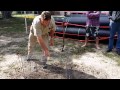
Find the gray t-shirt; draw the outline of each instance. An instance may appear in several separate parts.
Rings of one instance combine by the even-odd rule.
[[[49,33],[51,29],[56,30],[56,27],[54,18],[52,16],[51,19],[50,24],[48,26],[44,27],[40,22],[41,15],[37,16],[36,16],[33,21],[32,24],[34,36],[37,36],[48,35],[48,31]]]

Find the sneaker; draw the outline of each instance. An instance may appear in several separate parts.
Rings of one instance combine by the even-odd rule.
[[[82,48],[88,46],[85,44],[81,46]]]
[[[43,69],[46,69],[47,67],[47,63],[46,65],[47,61],[47,57],[43,56],[42,55],[41,62],[42,60]]]
[[[107,49],[106,52],[111,52],[112,50],[111,49]]]
[[[47,61],[47,58],[45,56],[41,56],[40,64],[41,63],[43,65],[45,65]]]
[[[117,49],[116,52],[119,56],[120,54],[120,49]]]
[[[117,52],[118,55],[120,55],[120,52]]]
[[[44,64],[43,67],[43,69],[47,69],[47,64]]]
[[[98,46],[96,46],[96,49],[100,50],[100,47]]]

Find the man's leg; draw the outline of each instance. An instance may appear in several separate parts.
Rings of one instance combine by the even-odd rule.
[[[118,30],[117,25],[115,22],[111,22],[110,33],[109,41],[108,48],[107,52],[108,52],[112,51],[113,47],[114,40],[114,36],[116,33],[117,28]]]
[[[99,37],[98,36],[99,26],[96,26],[95,29],[94,35],[96,43],[96,48],[99,49],[100,49],[99,44]]]
[[[96,37],[96,48],[99,49],[100,49],[99,44],[99,39],[100,38]]]
[[[41,58],[44,66],[43,67],[43,68],[47,68],[47,63],[46,65],[48,58],[49,57],[45,56],[44,50],[42,50],[43,53],[41,54],[43,54]],[[47,35],[44,36],[42,36],[43,40],[44,40],[45,44],[49,50],[49,36]]]
[[[87,46],[88,40],[89,40],[90,32],[90,27],[86,27],[86,33],[85,40],[85,44],[80,47],[84,47]]]
[[[89,39],[86,35],[85,40],[85,44],[80,47],[83,47],[87,46],[87,44]]]
[[[27,59],[29,62],[29,60],[34,58],[32,57],[33,55],[33,49],[36,43],[36,37],[32,35],[34,34],[30,33],[29,35],[28,48],[28,55]]]
[[[117,37],[116,49],[118,54],[120,55],[120,23],[118,23],[118,28],[119,26],[117,33],[118,31],[117,35],[118,39]]]

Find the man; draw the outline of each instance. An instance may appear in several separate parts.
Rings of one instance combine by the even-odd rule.
[[[120,54],[120,11],[110,11],[110,14],[109,19],[111,20],[110,25],[110,35],[108,47],[107,52],[111,52],[113,48],[114,38],[114,37],[117,32],[117,37],[118,37],[116,45],[116,51],[119,56]]]
[[[42,60],[44,57],[44,61],[45,63],[44,64],[46,65],[46,61],[49,56],[50,56],[49,51],[49,32],[51,37],[50,40],[50,45],[52,46],[54,45],[54,41],[53,39],[54,33],[56,29],[56,27],[54,19],[51,15],[52,14],[48,11],[43,11],[41,14],[41,15],[35,17],[30,28],[30,31],[28,45],[28,56],[27,60],[30,61],[28,60],[33,59],[32,55],[33,49],[36,43],[36,41],[37,41],[42,49],[43,53],[43,57]]]
[[[109,26],[110,28],[113,21],[110,19],[112,15],[112,11],[109,11],[109,17],[108,17],[110,21]]]
[[[86,28],[86,32],[85,43],[82,47],[88,46],[87,45],[89,38],[90,37],[92,36],[92,38],[93,36],[96,42],[96,48],[99,49],[100,49],[99,45],[99,41],[98,34],[100,23],[99,18],[100,20],[100,13],[102,12],[98,11],[88,11],[87,13],[87,17]]]

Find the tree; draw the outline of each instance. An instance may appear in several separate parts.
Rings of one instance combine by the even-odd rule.
[[[12,11],[1,11],[2,15],[3,20],[4,19],[7,19],[12,17]]]

